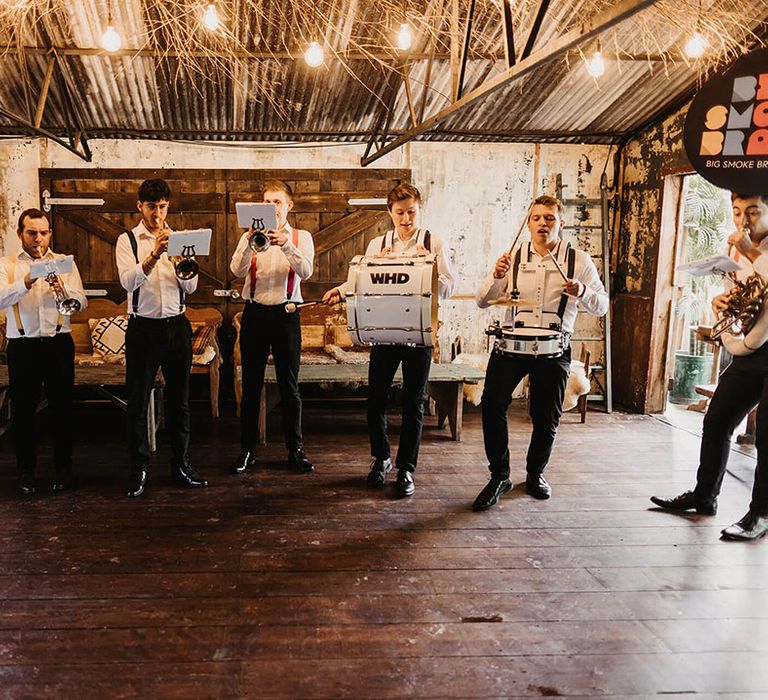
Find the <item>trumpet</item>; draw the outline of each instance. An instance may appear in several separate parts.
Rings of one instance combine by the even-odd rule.
[[[68,297],[66,290],[62,281],[55,272],[50,272],[45,278],[49,285],[53,294],[58,312],[63,316],[69,316],[77,312],[81,309],[81,305],[80,301],[72,297]]]
[[[265,252],[271,245],[271,240],[266,231],[261,229],[255,229],[248,239],[248,244],[252,251],[256,253]]]
[[[175,269],[175,273],[178,279],[183,280],[189,280],[196,276],[199,272],[199,265],[194,258],[194,246],[184,246],[181,256],[172,256],[171,259],[174,264]]]

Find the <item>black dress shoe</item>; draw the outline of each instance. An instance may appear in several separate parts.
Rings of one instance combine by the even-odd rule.
[[[541,500],[549,499],[552,493],[551,487],[541,473],[537,475],[528,475],[526,481],[526,493],[535,498]]]
[[[478,512],[483,511],[488,509],[497,503],[500,497],[512,489],[512,482],[508,479],[500,479],[492,477],[477,497],[473,505],[473,511]]]
[[[399,469],[398,471],[396,483],[396,492],[398,497],[401,498],[409,497],[413,495],[415,491],[415,485],[412,473],[405,469]]]
[[[75,485],[75,481],[73,473],[71,469],[63,469],[56,471],[52,487],[52,492],[60,492],[73,489]]]
[[[199,475],[196,471],[186,460],[184,463],[171,467],[171,478],[177,483],[186,487],[193,488],[202,488],[208,486],[208,482]]]
[[[737,522],[721,531],[721,538],[728,540],[756,540],[764,536],[768,533],[768,516],[760,516],[748,510],[746,515]]]
[[[241,474],[245,472],[248,467],[252,467],[255,463],[255,457],[253,452],[249,451],[241,451],[231,468],[231,473],[236,474]]]
[[[368,485],[374,487],[382,487],[385,483],[387,474],[392,470],[392,462],[390,457],[385,459],[375,459],[372,464],[370,470],[367,480]]]
[[[305,455],[303,448],[297,448],[289,451],[288,456],[288,464],[301,473],[308,473],[314,471],[314,466]]]
[[[24,495],[33,495],[37,493],[37,483],[33,472],[29,471],[24,471],[19,474],[18,487],[19,492]]]
[[[693,491],[687,491],[677,496],[668,498],[663,498],[654,496],[650,497],[651,502],[664,509],[676,511],[680,511],[695,510],[698,514],[705,515],[715,515],[717,512],[717,502],[716,498],[706,499],[695,495]]]
[[[136,498],[142,496],[144,492],[147,480],[147,470],[146,467],[143,468],[132,470],[129,478],[128,487],[125,495],[130,498]]]

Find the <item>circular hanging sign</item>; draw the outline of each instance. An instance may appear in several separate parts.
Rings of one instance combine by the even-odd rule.
[[[761,49],[741,57],[726,72],[707,81],[693,99],[686,119],[683,138],[687,156],[697,172],[716,186],[743,194],[768,194],[768,49]]]

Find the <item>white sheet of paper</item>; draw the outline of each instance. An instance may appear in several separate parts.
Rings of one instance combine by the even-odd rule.
[[[189,254],[196,256],[205,256],[209,255],[212,229],[200,229],[196,230],[185,230],[172,232],[169,236],[167,256],[177,256]]]
[[[277,229],[277,214],[276,205],[269,203],[260,203],[238,202],[235,204],[239,227],[245,229],[252,227],[256,230],[264,230]]]
[[[682,272],[687,272],[692,275],[696,276],[700,276],[712,274],[724,274],[732,272],[736,272],[742,269],[741,265],[728,256],[724,255],[717,255],[706,258],[681,265],[677,269]]]
[[[53,273],[60,275],[71,273],[73,268],[73,256],[69,255],[59,259],[46,259],[31,264],[29,273],[31,279],[45,277],[49,274]]]

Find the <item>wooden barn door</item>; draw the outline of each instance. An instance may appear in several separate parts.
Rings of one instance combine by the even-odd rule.
[[[368,242],[389,227],[389,218],[384,205],[356,207],[349,204],[351,198],[384,198],[391,187],[410,178],[409,170],[316,169],[234,170],[42,169],[40,173],[40,191],[48,190],[53,197],[80,198],[100,197],[106,201],[103,206],[54,205],[50,216],[54,232],[54,251],[74,254],[87,289],[106,289],[110,298],[118,303],[126,298],[119,284],[114,255],[114,246],[119,235],[139,221],[136,205],[138,187],[145,178],[162,177],[168,182],[172,190],[171,209],[167,220],[171,229],[213,228],[211,255],[197,260],[202,265],[199,290],[188,299],[191,306],[216,306],[227,319],[242,308],[242,302],[230,302],[228,297],[214,295],[214,290],[241,289],[243,279],[233,279],[229,269],[229,261],[243,232],[237,225],[235,203],[239,201],[259,201],[262,183],[270,178],[288,181],[295,193],[295,208],[289,219],[290,223],[313,233],[316,252],[313,278],[303,285],[305,299],[318,299],[327,289],[346,280],[348,262],[354,255],[363,253]]]

